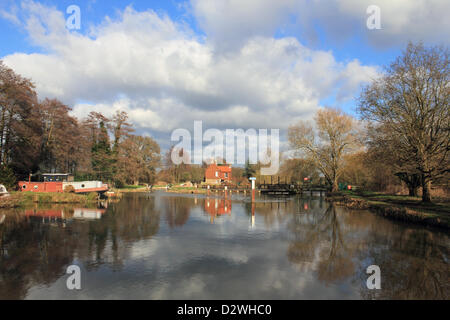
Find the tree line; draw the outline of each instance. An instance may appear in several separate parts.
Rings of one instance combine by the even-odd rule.
[[[92,112],[84,119],[80,120],[70,114],[71,108],[57,99],[47,99],[39,100],[32,81],[17,74],[0,61],[0,181],[10,187],[15,187],[17,179],[27,179],[30,174],[58,172],[73,174],[77,180],[90,179],[99,179],[119,186],[127,184],[152,183],[155,178],[160,159],[160,148],[156,141],[150,137],[133,134],[134,128],[128,121],[127,112],[117,111],[110,119],[99,112]]]
[[[293,181],[301,181],[307,176],[312,181],[326,181],[332,191],[338,191],[340,182],[346,182],[374,191],[387,191],[391,187],[403,183],[411,196],[417,196],[421,191],[422,200],[429,203],[432,199],[431,192],[433,186],[440,185],[447,191],[450,172],[449,49],[443,46],[426,47],[422,44],[410,43],[401,55],[385,68],[383,73],[362,89],[357,101],[358,119],[347,114],[338,109],[326,108],[318,110],[313,121],[302,121],[291,126],[288,131],[289,144],[296,152],[295,157],[284,158],[279,174]],[[170,157],[173,147],[161,158],[159,145],[152,138],[133,134],[134,130],[125,112],[117,111],[110,119],[100,113],[92,112],[84,119],[80,120],[70,115],[71,109],[56,99],[46,99],[39,101],[32,82],[9,69],[0,60],[0,181],[14,185],[17,178],[26,178],[29,173],[60,172],[72,173],[79,179],[100,179],[117,185],[161,182],[174,183],[188,181],[199,183],[203,182],[206,165],[173,164]],[[232,174],[235,184],[248,183],[248,176],[259,176],[260,164],[251,166],[248,162],[244,168],[233,167]]]
[[[351,181],[371,189],[385,188],[396,180],[401,181],[407,186],[411,196],[417,196],[420,188],[423,202],[431,202],[432,198],[431,193],[432,185],[442,185],[448,190],[450,167],[450,114],[449,109],[450,87],[449,48],[441,46],[426,47],[422,44],[414,44],[410,43],[402,54],[392,63],[384,68],[383,74],[364,88],[357,100],[359,120],[336,109],[329,108],[317,111],[313,122],[301,122],[291,126],[288,133],[290,145],[299,153],[299,159],[290,160],[291,164],[296,161],[298,165],[312,164],[310,171],[318,171],[323,175],[333,191],[337,191],[339,181]]]

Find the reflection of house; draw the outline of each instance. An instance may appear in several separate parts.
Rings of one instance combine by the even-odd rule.
[[[221,164],[215,164],[215,163],[208,166],[205,172],[205,182],[208,184],[220,184],[226,182],[231,182],[232,180],[232,172],[231,165],[225,164],[219,165]]]
[[[209,214],[211,217],[211,222],[213,222],[215,217],[219,216],[220,215],[231,215],[231,209],[232,205],[231,200],[215,199],[206,199],[205,202],[205,212]]]

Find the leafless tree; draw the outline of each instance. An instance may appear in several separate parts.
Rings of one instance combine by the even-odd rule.
[[[397,156],[407,167],[412,168],[411,174],[420,174],[422,186],[422,201],[431,202],[430,188],[433,180],[444,174],[449,172],[450,130],[450,119],[449,106],[450,88],[449,77],[450,73],[449,62],[449,51],[447,47],[432,47],[428,48],[421,44],[414,45],[410,43],[404,53],[385,69],[384,75],[364,88],[359,99],[359,111],[364,119],[374,121],[388,131],[390,139],[395,145],[393,149]]]
[[[297,124],[290,127],[288,133],[290,145],[294,148],[303,151],[314,163],[321,172],[332,187],[333,192],[338,191],[338,181],[344,168],[344,156],[353,150],[358,145],[357,134],[357,125],[355,119],[339,110],[333,109],[324,109],[318,111],[315,117],[315,129],[309,123],[302,121]]]

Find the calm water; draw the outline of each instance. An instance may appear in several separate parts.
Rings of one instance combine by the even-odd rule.
[[[253,206],[247,198],[235,196],[230,200],[156,193],[151,195],[141,194],[129,194],[118,203],[110,203],[103,208],[52,207],[44,208],[36,207],[20,212],[0,212],[0,299],[263,299],[450,299],[449,270],[450,237],[448,233],[390,221],[365,211],[351,211],[333,206],[319,199],[302,199],[297,197],[285,199],[259,198]],[[81,267],[82,291],[68,291],[66,269],[71,263]],[[366,267],[373,264],[380,266],[382,290],[368,290],[366,286]]]

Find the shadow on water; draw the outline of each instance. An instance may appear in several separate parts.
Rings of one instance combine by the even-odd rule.
[[[49,299],[126,298],[149,299],[302,299],[306,298],[373,299],[448,299],[450,291],[448,273],[449,236],[442,232],[390,221],[367,212],[336,207],[319,198],[277,198],[259,197],[255,203],[248,202],[248,197],[236,196],[225,197],[187,196],[158,193],[126,195],[120,202],[105,204],[97,208],[57,207],[35,207],[18,211],[0,212],[3,217],[0,224],[0,299]],[[75,263],[82,268],[83,290],[75,292],[66,288],[66,267]],[[368,290],[366,268],[373,264],[380,266],[382,290]]]

